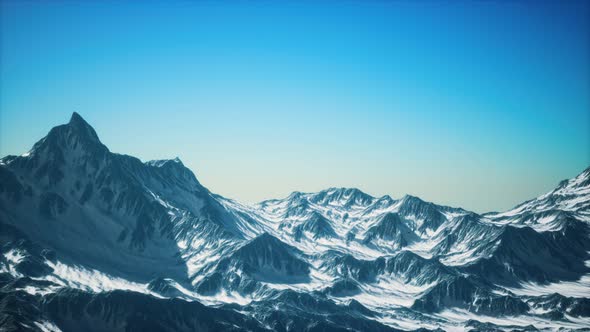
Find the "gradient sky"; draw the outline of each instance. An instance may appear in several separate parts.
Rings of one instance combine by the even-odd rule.
[[[79,112],[94,128],[111,151],[137,156],[143,160],[179,157],[211,191],[246,202],[285,196],[292,191],[316,191],[332,186],[357,187],[373,195],[389,194],[396,198],[408,193],[433,201],[479,211],[503,210],[553,188],[562,179],[574,176],[590,165],[590,2],[498,1],[416,1],[190,2],[104,3],[1,1],[0,155],[24,153],[53,126],[67,122],[73,110]]]

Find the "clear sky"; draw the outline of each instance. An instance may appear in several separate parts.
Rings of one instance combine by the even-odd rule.
[[[102,1],[96,2],[1,1],[0,155],[24,153],[53,126],[67,122],[73,110],[79,112],[95,129],[111,151],[137,156],[143,160],[179,157],[211,191],[246,202],[285,196],[292,191],[315,191],[334,186],[357,187],[373,195],[389,194],[396,198],[408,193],[436,202],[459,206],[481,212],[506,209],[553,188],[562,179],[574,176],[590,165],[590,2],[586,1],[439,1],[327,1],[143,2]]]

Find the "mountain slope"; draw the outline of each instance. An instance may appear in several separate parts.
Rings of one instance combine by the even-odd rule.
[[[428,329],[458,330],[573,329],[590,327],[590,168],[571,180],[564,181],[555,189],[506,212],[479,214],[459,208],[438,205],[410,195],[397,199],[388,196],[374,197],[354,188],[331,188],[315,193],[294,192],[286,198],[245,205],[210,192],[179,159],[146,161],[112,152],[100,142],[95,130],[75,112],[68,123],[54,128],[25,155],[0,158],[0,330],[142,330],[149,326],[151,330],[320,331],[384,331]]]
[[[69,123],[52,129],[47,137],[38,142],[29,153],[21,156],[3,158],[0,167],[0,174],[8,180],[1,190],[4,194],[0,215],[4,223],[11,224],[23,231],[34,241],[52,248],[59,253],[61,259],[124,277],[144,281],[158,275],[169,275],[181,281],[189,275],[184,259],[179,259],[183,252],[183,245],[194,244],[199,233],[199,241],[207,239],[208,243],[216,243],[222,239],[242,240],[243,236],[228,212],[222,207],[179,160],[142,162],[133,157],[111,153],[99,140],[95,132],[78,114],[74,113]],[[153,270],[158,265],[162,270]]]

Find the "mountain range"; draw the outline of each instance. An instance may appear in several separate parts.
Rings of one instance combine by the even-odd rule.
[[[354,188],[331,188],[315,193],[294,192],[287,197],[246,205],[210,192],[179,159],[143,161],[131,156],[113,153],[100,140],[94,129],[76,112],[67,124],[55,127],[26,154],[0,158],[0,330],[65,331],[423,331],[567,330],[590,329],[590,167],[573,179],[561,181],[554,190],[519,205],[509,211],[480,214],[460,208],[439,205],[408,195],[398,199],[389,196],[375,197]]]

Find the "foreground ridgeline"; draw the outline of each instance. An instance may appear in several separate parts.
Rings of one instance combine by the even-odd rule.
[[[135,157],[109,152],[91,126],[76,112],[68,123],[54,128],[25,155],[0,158],[0,330],[71,331],[325,331],[476,330],[590,329],[590,168],[571,180],[562,181],[554,190],[503,213],[478,214],[459,208],[437,205],[412,196],[395,199],[388,196],[374,197],[353,188],[332,188],[316,193],[295,192],[285,198],[245,205],[209,192],[179,159],[142,162]]]

